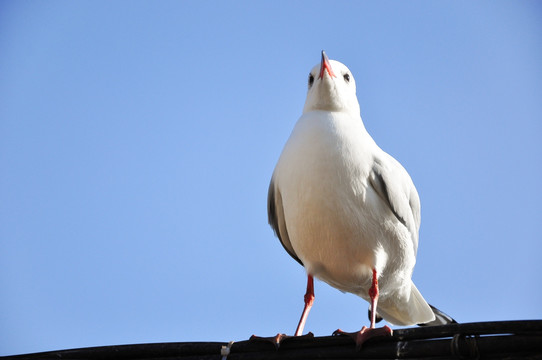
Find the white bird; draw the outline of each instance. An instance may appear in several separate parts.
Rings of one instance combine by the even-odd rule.
[[[306,318],[314,300],[313,276],[342,291],[355,294],[370,302],[371,326],[353,334],[359,347],[367,338],[377,335],[392,335],[390,327],[375,329],[378,315],[394,325],[443,324],[455,321],[426,302],[414,284],[411,278],[416,259],[420,221],[420,200],[416,189],[408,173],[397,160],[379,148],[365,128],[361,118],[354,77],[348,68],[340,62],[328,59],[323,50],[321,63],[313,67],[309,75],[307,96],[302,115],[297,122],[282,152],[271,179],[268,196],[268,210],[269,222],[287,252],[306,269],[308,280],[304,309],[295,334],[302,335]]]

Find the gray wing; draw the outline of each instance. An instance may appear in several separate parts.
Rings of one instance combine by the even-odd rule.
[[[404,168],[394,159],[388,155],[391,162],[385,167],[382,162],[376,159],[369,178],[369,182],[371,186],[387,205],[396,217],[411,233],[414,245],[415,252],[417,251],[418,241],[418,233],[421,220],[419,196],[410,177]]]
[[[275,185],[273,176],[269,185],[268,196],[268,221],[285,250],[287,251],[290,256],[303,266],[301,260],[297,257],[289,239],[284,214],[281,195],[279,189]]]

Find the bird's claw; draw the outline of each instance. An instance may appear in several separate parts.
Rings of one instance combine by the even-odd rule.
[[[333,336],[344,335],[348,336],[354,340],[356,344],[356,348],[358,351],[361,350],[363,343],[370,339],[374,337],[386,337],[393,336],[393,331],[390,327],[386,325],[386,326],[379,328],[368,328],[363,326],[361,330],[356,332],[346,332],[339,329],[333,332]]]
[[[314,338],[314,333],[310,332],[304,335],[293,336],[279,333],[277,335],[270,337],[264,337],[253,335],[251,336],[249,340],[252,341],[260,341],[269,342],[273,344],[277,350],[278,350],[282,342],[287,339],[294,338]]]

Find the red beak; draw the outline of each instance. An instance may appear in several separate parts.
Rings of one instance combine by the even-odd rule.
[[[329,62],[329,59],[324,50],[322,50],[321,68],[320,71],[319,79],[323,77],[324,75],[324,73],[325,69],[328,73],[330,77],[336,77],[336,76],[333,72],[333,71]]]

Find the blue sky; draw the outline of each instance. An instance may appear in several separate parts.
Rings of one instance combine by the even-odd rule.
[[[355,75],[363,122],[378,144],[402,163],[414,180],[422,201],[421,241],[413,280],[428,301],[463,322],[541,318],[542,190],[542,6],[537,1],[281,2],[4,1],[0,3],[0,289],[0,355],[80,347],[154,342],[243,340],[254,334],[293,333],[302,308],[306,277],[302,268],[287,255],[267,224],[266,201],[268,183],[279,154],[301,112],[305,98],[307,74],[325,49],[330,58],[344,62]],[[317,280],[315,303],[305,330],[327,336],[337,328],[354,331],[367,323],[367,303],[354,295],[342,293]]]

